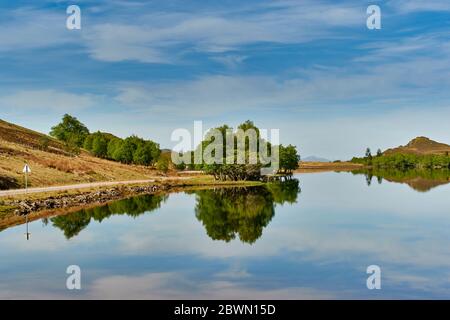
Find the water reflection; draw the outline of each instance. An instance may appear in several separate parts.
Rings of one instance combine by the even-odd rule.
[[[369,169],[364,169],[351,171],[354,174],[361,175],[365,175],[367,185],[371,186],[375,177],[379,185],[384,179],[390,182],[393,182],[406,184],[418,192],[427,192],[436,187],[450,183],[450,170],[446,169],[429,170],[425,169],[411,169],[405,170],[382,168],[373,168]]]
[[[142,299],[256,299],[335,298],[389,299],[450,298],[450,217],[448,213],[450,184],[425,193],[418,193],[400,184],[383,181],[382,185],[377,184],[377,175],[372,175],[372,187],[365,188],[365,176],[331,172],[299,176],[302,197],[297,181],[254,188],[240,189],[241,197],[229,191],[212,190],[174,193],[166,200],[150,196],[146,201],[122,203],[124,210],[116,210],[118,202],[105,208],[87,210],[72,217],[49,218],[47,226],[29,216],[31,241],[24,240],[25,225],[11,227],[0,233],[0,268],[0,298],[43,299],[79,298]],[[73,292],[66,289],[66,267],[77,263],[84,271],[82,292]],[[367,290],[367,266],[374,264],[382,267],[382,290]],[[52,227],[57,221],[65,226],[77,225],[75,217],[85,217],[79,225],[90,224],[80,229]],[[210,233],[216,237],[235,236],[235,241],[212,240]],[[221,216],[209,226],[214,209],[220,210]],[[125,214],[97,223],[117,213],[131,213],[132,218]],[[248,205],[257,202],[258,209],[245,211]],[[202,221],[196,218],[197,211],[201,213]],[[78,233],[67,241],[65,236]],[[152,205],[160,208],[151,212]],[[20,217],[23,224],[26,217]]]
[[[29,240],[31,235],[30,231],[29,233],[29,228],[28,213],[26,216],[26,231],[25,235],[27,240]]]
[[[263,187],[229,188],[225,188],[210,190],[195,191],[197,203],[195,209],[197,219],[202,222],[209,237],[214,240],[222,240],[228,242],[238,237],[243,242],[252,244],[262,236],[262,231],[270,222],[275,214],[275,204],[291,203],[295,203],[300,192],[299,183],[297,179],[288,180],[271,183]]]
[[[261,187],[236,187],[220,188],[188,192],[196,195],[196,203],[195,211],[197,219],[202,222],[209,237],[214,240],[222,240],[228,242],[234,239],[238,236],[241,241],[247,243],[254,243],[262,234],[263,229],[267,226],[275,214],[275,205],[287,203],[292,204],[296,202],[300,189],[298,179],[290,179],[285,181],[274,182]],[[67,239],[73,238],[89,225],[92,220],[100,222],[113,215],[125,215],[133,217],[158,209],[168,196],[164,195],[144,195],[111,203],[107,205],[86,209],[70,214],[57,216],[49,219],[53,226],[63,231]]]
[[[66,238],[69,239],[79,234],[83,229],[87,227],[92,220],[99,222],[101,222],[113,215],[125,215],[132,217],[136,217],[144,213],[153,211],[160,208],[161,204],[167,199],[168,195],[145,195],[121,200],[106,205],[82,210],[71,214],[58,216],[51,218],[50,220],[54,226],[62,230]]]

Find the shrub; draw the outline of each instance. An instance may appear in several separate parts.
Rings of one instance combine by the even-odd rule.
[[[162,173],[167,173],[169,169],[169,164],[170,162],[168,158],[166,157],[160,157],[158,161],[157,162],[156,167],[158,170],[164,172]]]

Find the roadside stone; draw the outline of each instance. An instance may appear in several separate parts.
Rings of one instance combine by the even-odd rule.
[[[147,186],[126,186],[114,187],[104,190],[103,190],[71,196],[66,195],[58,196],[53,196],[46,199],[33,201],[29,200],[20,200],[13,201],[9,204],[19,207],[13,212],[17,215],[23,215],[42,210],[54,209],[58,209],[97,203],[101,204],[129,196],[144,194],[151,194],[160,191],[165,191],[169,189],[170,185],[149,185]]]

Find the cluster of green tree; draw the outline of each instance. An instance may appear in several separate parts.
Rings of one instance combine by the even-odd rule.
[[[190,152],[190,164],[182,163],[176,166],[179,170],[187,167],[192,170],[203,170],[205,173],[213,175],[217,180],[230,180],[234,181],[243,180],[261,180],[261,168],[270,166],[267,160],[271,158],[272,154],[272,145],[261,137],[259,128],[256,127],[253,122],[249,120],[239,125],[237,129],[245,133],[251,131],[255,133],[254,137],[256,144],[251,149],[250,139],[250,135],[239,136],[230,126],[226,125],[212,129],[205,136],[205,140],[202,141],[195,151]],[[275,164],[279,167],[279,173],[291,174],[293,170],[297,169],[299,165],[300,157],[295,146],[289,145],[287,146],[279,145],[279,163]],[[203,156],[204,150],[211,150],[211,156],[214,160],[214,163],[207,163]],[[232,141],[234,148],[233,154],[227,153],[227,141]],[[237,161],[240,154],[239,149],[244,149],[244,161]],[[261,159],[260,149],[265,147],[266,152],[265,159]],[[194,164],[194,158],[203,159],[202,164]],[[212,132],[220,132],[220,137],[215,136]],[[252,162],[250,159],[257,160]],[[219,142],[215,139],[221,139]]]
[[[132,198],[120,200],[106,205],[88,209],[84,209],[80,211],[70,214],[57,216],[50,219],[54,227],[61,229],[64,233],[65,237],[69,239],[79,234],[83,229],[87,227],[92,220],[100,222],[114,215],[125,215],[133,217],[139,216],[147,212],[150,212],[160,208],[161,204],[166,201],[168,195],[144,195]]]
[[[450,158],[449,154],[434,154],[426,155],[406,154],[398,153],[386,155],[383,155],[379,149],[376,156],[372,156],[369,148],[368,147],[365,157],[359,158],[355,157],[350,161],[352,162],[380,168],[394,168],[403,170],[416,168],[419,169],[450,169]]]
[[[81,147],[91,152],[94,156],[128,164],[149,165],[154,164],[160,155],[159,145],[151,140],[145,140],[134,135],[124,139],[119,138],[107,133],[97,132],[91,134],[86,126],[76,118],[66,114],[63,118],[61,123],[51,129],[50,135],[65,143],[67,150],[78,154]]]
[[[197,219],[203,224],[209,237],[215,240],[220,240],[228,242],[234,239],[238,236],[241,241],[247,243],[253,243],[262,236],[263,229],[269,224],[275,213],[275,204],[292,203],[296,202],[300,191],[298,179],[291,179],[283,182],[270,183],[262,187],[228,188],[196,191],[197,198],[197,202],[195,210]]]
[[[106,133],[96,132],[86,137],[83,147],[97,157],[104,158],[128,164],[149,165],[154,164],[160,154],[159,145],[153,142],[154,141],[145,140],[134,135],[124,139],[118,138]]]

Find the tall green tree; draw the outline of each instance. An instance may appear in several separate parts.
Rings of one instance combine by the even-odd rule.
[[[132,138],[128,138],[124,140],[123,141],[116,152],[116,160],[126,164],[130,164],[133,163],[133,157],[134,151],[136,147]]]
[[[299,167],[300,156],[298,154],[297,150],[295,146],[291,145],[286,146],[280,145],[279,150],[279,152],[280,170],[284,172],[285,173],[290,173]]]
[[[382,149],[378,149],[377,152],[377,157],[379,157],[383,155],[382,151],[380,150]]]
[[[107,154],[108,158],[119,162],[120,156],[119,154],[121,146],[123,142],[123,140],[119,138],[114,138],[113,140],[112,138],[108,144],[107,150]]]
[[[105,158],[107,157],[108,151],[108,142],[104,135],[100,133],[96,133],[98,134],[95,134],[92,143],[92,152],[96,157]]]
[[[146,166],[150,165],[156,161],[160,153],[158,145],[151,141],[146,141],[144,142],[139,144],[134,152],[133,157],[133,162],[136,164],[142,165],[146,165]]]
[[[82,147],[85,139],[89,134],[88,128],[75,117],[68,114],[65,114],[62,119],[61,123],[55,126],[51,129],[50,135],[70,145],[78,147]]]

